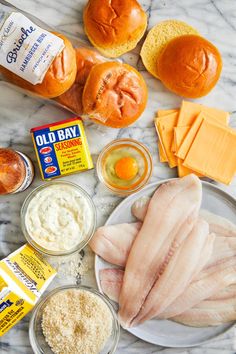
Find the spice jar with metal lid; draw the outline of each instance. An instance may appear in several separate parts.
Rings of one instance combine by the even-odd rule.
[[[23,191],[28,188],[32,181],[34,177],[34,168],[33,164],[29,158],[29,157],[22,153],[8,148],[0,148],[0,195],[17,193]]]

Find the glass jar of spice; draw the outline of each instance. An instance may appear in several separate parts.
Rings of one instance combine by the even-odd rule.
[[[34,177],[34,167],[30,159],[24,154],[20,152],[7,148],[0,148],[0,195],[17,193],[25,190],[31,184]]]

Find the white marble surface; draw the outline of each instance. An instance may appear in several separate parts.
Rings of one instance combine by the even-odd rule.
[[[236,0],[142,0],[142,4],[149,15],[149,28],[159,21],[171,18],[179,19],[187,22],[196,27],[201,33],[218,46],[223,56],[224,66],[221,78],[216,88],[206,97],[197,101],[227,110],[231,112],[231,125],[236,127]],[[140,140],[148,146],[152,153],[154,161],[154,169],[152,181],[175,176],[176,170],[171,170],[166,166],[158,162],[157,153],[157,139],[153,123],[154,112],[159,108],[169,108],[179,106],[181,99],[167,91],[158,80],[151,77],[144,69],[138,55],[140,49],[136,48],[133,53],[125,54],[124,59],[138,68],[146,79],[149,89],[149,100],[147,108],[138,122],[128,129],[116,130],[102,128],[90,123],[86,123],[86,130],[92,154],[95,162],[102,147],[115,138],[130,137]],[[36,164],[29,131],[31,127],[70,117],[70,113],[38,101],[0,83],[0,145],[12,147],[28,154]],[[69,32],[86,41],[86,37],[83,32],[82,11],[85,0],[12,0],[13,4],[33,14],[49,24],[63,31]],[[20,208],[24,199],[32,188],[42,183],[36,167],[36,177],[32,186],[25,192],[14,196],[0,197],[0,259],[9,254],[25,242],[20,227]],[[202,346],[191,349],[168,349],[154,346],[141,341],[126,332],[122,331],[117,354],[131,354],[135,353],[148,354],[161,352],[171,354],[179,353],[184,354],[231,354],[236,352],[236,333],[232,330],[221,337]],[[118,198],[106,191],[102,185],[97,181],[95,170],[66,178],[79,184],[89,192],[98,208],[98,222],[100,226],[119,202]],[[28,325],[29,315],[0,340],[0,354],[32,354],[28,338]],[[93,271],[83,277],[83,283],[94,285]],[[230,187],[221,187],[236,196],[236,180]],[[69,276],[57,281],[68,283],[77,279]]]

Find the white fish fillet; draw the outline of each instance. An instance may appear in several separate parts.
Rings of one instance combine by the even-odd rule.
[[[216,240],[215,240],[213,248],[212,255],[207,263],[207,267],[209,267],[218,263],[227,258],[236,257],[236,238],[231,237],[223,236],[216,234]]]
[[[236,298],[236,283],[235,283],[221,290],[219,293],[215,294],[208,298],[208,300],[222,300],[234,297]]]
[[[232,284],[236,283],[236,258],[231,258],[223,262],[213,266],[202,271],[192,283],[188,287],[166,310],[161,313],[158,317],[163,319],[172,318],[187,311],[189,309],[200,303],[201,301],[210,297],[219,292],[223,289]]]
[[[100,256],[105,260],[113,264],[118,265],[124,267],[126,263],[128,256],[130,250],[134,240],[136,238],[137,234],[140,229],[142,224],[139,222],[135,223],[126,223],[117,225],[113,225],[105,226],[98,228],[89,244],[92,249],[96,254]]]
[[[119,269],[102,269],[104,270],[100,270],[99,275],[101,286],[104,293],[112,300],[118,302],[118,300],[123,280],[124,271]]]
[[[120,224],[109,226],[103,226],[96,231],[90,243],[92,250],[97,254],[110,263],[124,267],[126,265],[127,257],[133,242],[137,235],[141,227],[142,223],[138,222],[136,223]],[[217,238],[209,265],[209,266],[227,257],[236,256],[236,225],[224,218],[204,210],[200,210],[200,215],[209,223],[210,231],[215,233]],[[146,214],[146,212],[150,199],[149,197],[142,197],[135,202],[132,207],[132,211],[136,218],[139,214],[140,221]],[[208,256],[206,255],[201,257],[204,265],[205,260],[208,261]]]
[[[202,209],[201,211],[200,209],[200,216],[209,223],[210,228],[210,232],[213,232],[220,236],[236,237],[236,225],[227,219],[221,216],[212,213],[206,210]]]
[[[182,294],[192,279],[196,271],[198,265],[207,239],[209,237],[215,238],[215,235],[209,235],[209,225],[203,220],[199,219],[187,238],[170,261],[162,275],[157,280],[147,297],[138,316],[137,316],[133,322],[133,326],[157,316],[161,313],[181,294]]]
[[[160,186],[154,194],[149,204],[146,216],[142,226],[133,244],[127,261],[123,283],[119,300],[120,309],[119,316],[121,323],[125,326],[130,326],[133,320],[139,313],[147,296],[152,288],[155,282],[164,271],[170,260],[193,228],[195,222],[199,211],[202,195],[201,181],[194,175],[189,175],[181,179],[174,180]]]
[[[199,214],[204,220],[208,222],[210,228],[210,232],[216,234],[220,236],[236,237],[236,225],[227,219],[219,215],[217,215],[208,211],[204,209],[202,209]],[[150,197],[141,197],[132,205],[131,209],[133,216],[137,218],[139,221],[143,221],[145,217],[149,203],[151,199]]]
[[[133,203],[132,208],[131,206],[131,211],[134,217],[136,217],[138,220],[143,222],[144,219],[147,212],[148,206],[151,199],[150,197],[144,196],[143,196]]]
[[[103,292],[112,300],[116,302],[118,302],[120,292],[123,280],[124,272],[123,270],[115,268],[108,268],[100,271],[99,274],[100,281]],[[223,289],[219,292],[213,295],[206,300],[223,300],[232,298],[236,298],[236,283],[235,283]],[[162,316],[158,317],[162,319]]]
[[[200,255],[200,258],[195,271],[193,275],[193,278],[199,274],[204,268],[210,260],[211,259],[214,245],[215,244],[216,236],[216,235],[212,233],[210,234],[209,234],[207,238],[204,246]]]
[[[180,315],[175,317],[173,320],[180,323],[190,326],[199,327],[216,326],[228,322],[236,320],[236,297],[230,297],[232,298],[221,300],[217,300],[213,301],[207,300],[202,302],[196,307],[192,308]]]

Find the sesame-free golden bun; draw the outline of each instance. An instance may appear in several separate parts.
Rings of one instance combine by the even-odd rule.
[[[145,109],[147,101],[147,86],[141,74],[135,69],[129,65],[116,62],[107,62],[93,66],[91,70],[86,82],[83,93],[83,106],[84,114],[89,115],[90,118],[97,122],[113,128],[120,128],[128,126],[137,120]]]
[[[221,56],[217,48],[212,43],[201,37],[196,35],[185,35],[174,39],[168,43],[161,53],[157,65],[158,74],[163,84],[171,91],[181,96],[189,98],[197,98],[207,95],[213,88],[216,84],[220,76],[222,68],[222,61]]]
[[[91,43],[106,57],[115,58],[135,48],[137,44],[144,34],[147,26],[147,16],[146,14],[140,5],[136,0],[127,0],[123,1],[117,0],[109,1],[111,0],[89,0],[84,9],[83,15],[84,25],[84,29]]]
[[[85,83],[90,72],[93,66],[100,63],[104,62],[104,58],[100,55],[94,50],[83,47],[75,48],[77,67],[77,71],[76,78],[74,83],[69,90],[68,90],[63,94],[56,98],[56,101],[65,106],[71,110],[75,113],[80,115],[83,113],[82,98],[83,91]]]
[[[59,33],[54,32],[54,36],[55,35],[61,38],[64,42],[64,48],[56,57],[50,66],[42,82],[38,84],[34,85],[23,79],[2,66],[0,67],[0,71],[6,78],[9,82],[43,97],[48,98],[53,98],[58,96],[64,93],[71,87],[75,80],[77,71],[76,66],[76,57],[74,49],[70,41],[63,35]]]
[[[140,54],[144,65],[148,72],[154,76],[154,77],[159,78],[156,64],[159,58],[160,54],[162,50],[168,42],[174,38],[178,37],[182,35],[191,34],[198,34],[197,30],[191,26],[184,22],[178,20],[174,20],[170,19],[170,20],[163,21],[154,26],[149,32],[142,46]]]

